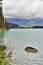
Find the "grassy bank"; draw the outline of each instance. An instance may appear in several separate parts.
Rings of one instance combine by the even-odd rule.
[[[6,28],[0,28],[0,30],[6,30]]]
[[[12,62],[11,55],[13,55],[9,53],[8,56],[5,51],[7,50],[7,47],[4,45],[0,45],[0,65],[14,65]],[[9,57],[9,55],[10,55],[10,56]]]

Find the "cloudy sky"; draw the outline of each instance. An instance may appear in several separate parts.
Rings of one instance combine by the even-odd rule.
[[[3,0],[3,12],[5,17],[10,17],[21,18],[25,18],[36,17],[43,18],[43,0]]]

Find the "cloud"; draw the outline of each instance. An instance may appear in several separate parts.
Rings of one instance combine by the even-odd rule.
[[[4,16],[11,17],[19,18],[17,17],[22,18],[37,17],[42,17],[43,19],[43,0],[12,0],[14,1],[10,0],[3,0],[3,10]]]

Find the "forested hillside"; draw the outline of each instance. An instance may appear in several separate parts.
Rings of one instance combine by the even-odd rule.
[[[2,7],[0,5],[0,29],[4,29],[5,27],[4,17],[2,11]]]

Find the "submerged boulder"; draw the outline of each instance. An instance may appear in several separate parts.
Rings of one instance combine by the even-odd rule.
[[[32,47],[26,47],[25,50],[27,52],[33,53],[37,53],[38,51],[38,50]]]

